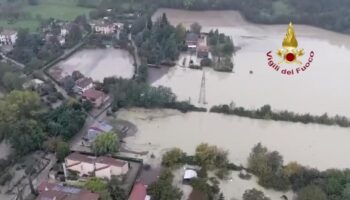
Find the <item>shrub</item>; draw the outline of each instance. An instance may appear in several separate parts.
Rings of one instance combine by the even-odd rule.
[[[0,185],[3,186],[8,182],[11,181],[11,180],[13,176],[8,172],[7,172],[0,177]]]
[[[200,66],[211,66],[212,64],[212,60],[208,58],[203,58],[200,63]]]

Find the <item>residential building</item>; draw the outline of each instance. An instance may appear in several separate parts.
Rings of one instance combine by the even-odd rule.
[[[195,51],[197,47],[197,44],[199,39],[199,35],[195,33],[189,32],[186,35],[186,44],[189,50]]]
[[[39,185],[38,190],[39,196],[38,194],[37,200],[98,200],[99,198],[99,194],[93,193],[87,190],[73,187],[64,186],[59,184],[52,183],[46,182],[48,181],[44,181]]]
[[[0,32],[0,46],[3,45],[14,45],[17,39],[17,32],[13,30],[5,29]]]
[[[209,47],[206,45],[199,45],[197,48],[197,57],[200,58],[208,58],[209,54]]]
[[[70,170],[74,171],[79,172],[79,175],[82,176],[86,175],[89,176],[93,175],[93,173],[95,169],[95,161],[96,157],[92,156],[89,156],[78,153],[72,153],[66,157],[65,160],[65,167]]]
[[[116,28],[115,24],[106,20],[94,20],[90,22],[90,24],[93,30],[97,33],[103,34],[107,35],[115,33],[116,29]]]
[[[82,100],[85,101],[87,100],[93,103],[95,107],[101,107],[108,99],[108,94],[107,96],[104,92],[94,89],[95,88],[90,88],[90,89],[83,91],[82,96]]]
[[[147,195],[147,186],[141,183],[142,182],[139,182],[135,183],[133,187],[129,197],[128,200],[149,200],[151,199],[149,195]]]
[[[100,178],[105,178],[110,179],[113,175],[116,176],[123,175],[127,173],[129,169],[129,163],[125,161],[106,156],[96,157],[82,154],[75,152],[65,158],[65,165],[66,169],[73,171],[78,172],[80,176],[86,175],[90,176],[94,176]]]
[[[112,158],[111,157],[101,156],[102,157],[98,157],[95,162],[95,176],[100,178],[104,178],[111,179],[113,175],[117,175],[116,176],[125,174],[128,172],[129,168],[128,162]]]
[[[81,94],[87,90],[93,87],[93,82],[92,78],[83,77],[81,78],[77,80],[76,79],[74,90],[75,92]]]

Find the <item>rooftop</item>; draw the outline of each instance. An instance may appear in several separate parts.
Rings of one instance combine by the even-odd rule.
[[[85,155],[81,154],[77,152],[73,152],[75,153],[72,153],[66,157],[66,159],[78,161],[89,163],[94,163],[94,162],[96,159],[96,157]]]
[[[91,88],[87,90],[82,93],[82,97],[84,97],[88,99],[93,99],[95,100],[101,97],[106,96],[104,95],[106,94],[101,91],[93,89],[95,88]]]
[[[59,184],[52,183],[46,182],[48,181],[44,181],[39,185],[38,189],[39,195],[36,200],[82,200],[80,199],[89,200],[97,200],[99,199],[99,195],[91,192],[87,190],[73,187],[64,186]]]
[[[146,186],[139,182],[137,183],[135,183],[131,192],[130,197],[129,195],[129,200],[145,200],[145,199],[147,195],[147,190]]]
[[[106,164],[112,166],[122,167],[123,166],[127,164],[127,162],[122,160],[111,158],[113,157],[100,156],[102,157],[98,157],[96,160],[97,163],[101,163]]]
[[[103,156],[97,157],[81,154],[77,152],[74,152],[67,156],[66,159],[83,162],[88,163],[97,163],[108,164],[106,165],[121,167],[128,163],[128,162],[110,157]]]

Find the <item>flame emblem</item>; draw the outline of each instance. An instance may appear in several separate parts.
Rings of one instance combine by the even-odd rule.
[[[294,28],[292,23],[290,21],[290,23],[288,27],[286,35],[283,40],[282,45],[283,48],[282,48],[277,51],[277,55],[283,60],[279,63],[285,62],[286,63],[293,63],[295,62],[301,64],[301,63],[298,59],[298,57],[300,57],[304,55],[304,50],[302,49],[298,49],[298,42],[296,38]]]

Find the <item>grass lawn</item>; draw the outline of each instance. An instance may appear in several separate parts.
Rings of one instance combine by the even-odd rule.
[[[76,18],[76,16],[84,14],[88,14],[92,9],[80,7],[77,6],[77,1],[75,0],[41,0],[39,4],[39,5],[34,6],[26,5],[23,10],[26,12],[29,12],[32,16],[34,19],[37,15],[41,15],[41,17],[46,19],[51,17],[54,18],[64,20],[72,20]]]
[[[38,25],[39,27],[39,23],[38,21],[33,19],[34,20],[24,20],[14,21],[14,23],[9,23],[9,21],[4,19],[3,21],[1,18],[0,23],[0,27],[2,27],[6,29],[12,29],[27,28],[32,32],[38,31],[37,30]]]

